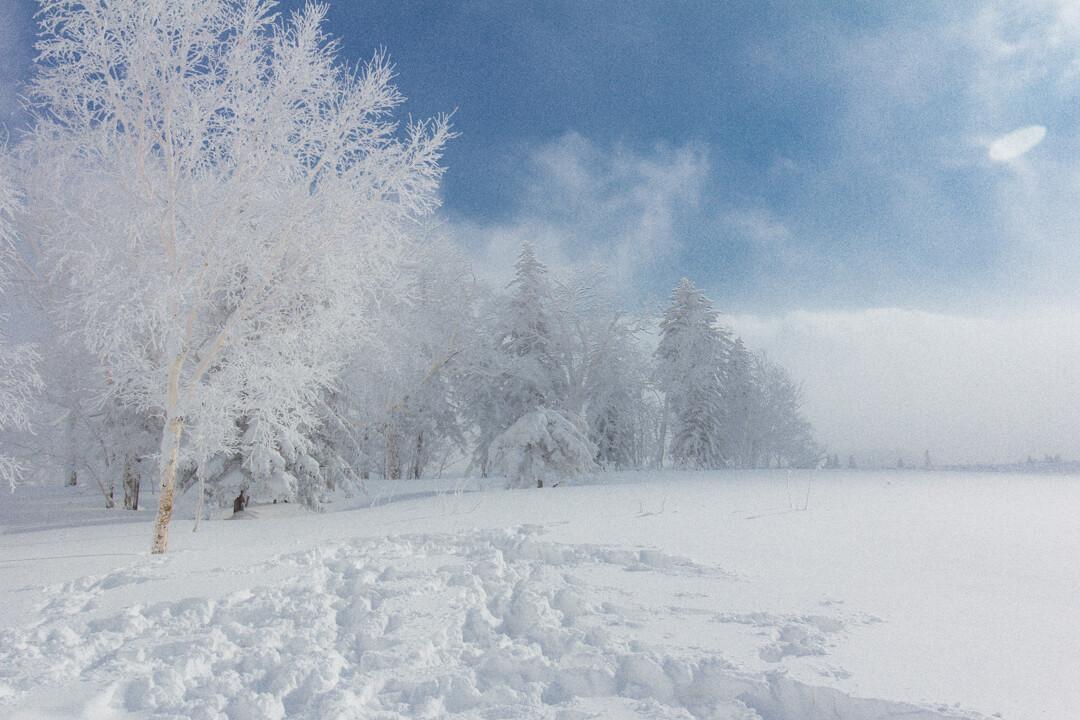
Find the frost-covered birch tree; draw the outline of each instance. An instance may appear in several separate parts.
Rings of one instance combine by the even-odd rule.
[[[446,118],[411,124],[400,133],[391,116],[403,98],[391,83],[392,67],[381,54],[357,68],[338,61],[338,45],[321,30],[327,7],[313,4],[283,19],[269,0],[46,0],[40,9],[37,70],[29,94],[35,121],[25,149],[34,173],[28,199],[53,273],[69,278],[65,308],[71,324],[84,327],[86,344],[99,360],[120,403],[161,418],[159,505],[152,551],[166,551],[177,471],[187,434],[198,431],[200,455],[253,443],[273,451],[280,437],[317,423],[317,399],[334,382],[347,354],[365,339],[370,293],[392,277],[409,222],[436,207],[441,148],[451,134]]]

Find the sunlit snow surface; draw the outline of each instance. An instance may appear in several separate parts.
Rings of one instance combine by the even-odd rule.
[[[0,502],[0,717],[384,718],[728,718],[776,720],[988,717],[996,713],[1007,719],[1074,717],[1080,709],[1080,621],[1077,617],[1080,478],[1047,476],[773,471],[756,473],[608,475],[601,484],[534,490],[478,490],[474,481],[371,483],[371,496],[340,500],[323,515],[284,505],[255,508],[247,520],[210,520],[194,535],[188,519],[175,522],[171,554],[153,559],[148,554],[150,513],[100,510],[97,489],[23,488]]]

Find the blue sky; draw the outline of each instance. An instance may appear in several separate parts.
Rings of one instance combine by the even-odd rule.
[[[827,444],[837,451],[904,449],[916,459],[929,446],[940,459],[1007,459],[1046,452],[1080,456],[1080,372],[1062,359],[1076,357],[1080,316],[1080,4],[1072,0],[909,2],[632,1],[566,0],[532,3],[500,1],[337,0],[330,5],[329,30],[342,39],[344,57],[356,61],[385,46],[398,67],[398,85],[410,99],[405,110],[420,117],[454,109],[458,137],[448,151],[443,218],[457,239],[472,250],[481,274],[508,270],[521,239],[532,239],[549,265],[562,270],[590,261],[604,264],[632,300],[663,299],[681,275],[689,276],[706,289],[753,346],[767,348],[806,382],[808,410]],[[0,116],[15,124],[13,93],[29,71],[33,4],[27,0],[0,0]]]
[[[417,116],[454,108],[461,136],[447,154],[446,211],[474,244],[529,232],[549,242],[554,257],[606,259],[626,251],[618,235],[630,235],[637,250],[617,270],[640,287],[663,294],[684,273],[708,287],[720,304],[735,311],[772,312],[787,309],[895,305],[935,310],[971,310],[993,302],[1071,301],[1076,252],[1063,259],[1053,246],[1071,232],[1077,175],[1059,167],[1077,151],[1080,25],[1073,3],[819,3],[815,2],[461,2],[339,2],[331,6],[331,28],[344,39],[346,55],[359,57],[384,44],[399,66],[401,86]],[[1043,142],[1012,162],[990,162],[986,144],[1009,132],[1033,124],[1049,128]],[[633,232],[659,214],[655,236]],[[647,201],[664,194],[662,206]]]
[[[662,294],[682,275],[690,275],[732,311],[773,312],[796,308],[852,308],[887,305],[939,310],[969,309],[1009,300],[1072,301],[1071,279],[1078,253],[1054,251],[1072,229],[1077,175],[1060,166],[1077,151],[1080,19],[1072,3],[914,2],[901,3],[711,2],[553,2],[341,0],[330,5],[329,24],[349,59],[361,59],[383,45],[396,63],[409,111],[420,117],[455,109],[459,137],[446,155],[445,213],[467,245],[496,249],[525,234],[547,243],[553,263],[622,257],[615,274],[647,294]],[[12,21],[0,46],[11,62],[5,80],[10,88],[29,72],[32,1],[2,0]],[[987,143],[1029,124],[1048,127],[1044,142],[1009,163],[988,160]]]

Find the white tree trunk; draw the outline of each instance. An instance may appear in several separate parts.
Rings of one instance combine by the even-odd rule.
[[[158,511],[154,529],[153,554],[162,554],[167,551],[169,525],[172,515],[176,474],[179,456],[180,441],[183,430],[183,418],[176,417],[170,419],[164,431],[162,446],[162,462]]]
[[[197,468],[198,486],[198,497],[197,495],[193,532],[197,532],[204,512],[205,490],[205,469],[201,461]]]
[[[76,421],[74,408],[69,409],[65,425],[65,439],[67,458],[67,463],[66,484],[69,486],[77,486],[78,479],[76,450],[75,429]]]
[[[391,480],[398,480],[401,476],[401,470],[397,447],[396,429],[388,424],[385,426],[386,448],[386,455],[385,459],[386,467],[385,478]]]
[[[665,458],[665,453],[667,438],[667,429],[669,410],[669,406],[666,398],[663,406],[660,425],[658,433],[659,436],[656,454],[656,469],[663,469]]]
[[[136,470],[134,466],[137,461],[133,459],[130,456],[125,458],[123,474],[124,498],[124,505],[126,509],[133,510],[138,510],[138,505],[140,485],[140,475]]]
[[[179,453],[184,426],[183,416],[178,415],[180,375],[183,358],[178,355],[171,364],[168,377],[166,405],[166,420],[162,436],[160,460],[161,464],[159,501],[151,554],[162,554],[166,552],[168,544],[168,532],[173,510],[174,492]]]

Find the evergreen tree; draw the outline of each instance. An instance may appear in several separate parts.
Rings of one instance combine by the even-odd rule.
[[[666,406],[672,425],[670,451],[673,463],[678,467],[699,468],[715,468],[727,465],[722,449],[721,435],[725,422],[722,392],[723,336],[717,326],[717,314],[710,300],[685,277],[673,291],[670,305],[664,313],[661,325],[661,339],[655,354],[657,365],[657,384],[665,396]]]
[[[479,430],[473,459],[483,475],[488,475],[489,449],[494,439],[525,415],[539,408],[560,409],[565,401],[567,386],[556,352],[555,326],[552,315],[552,291],[546,267],[537,258],[531,243],[523,242],[515,267],[515,276],[508,286],[510,294],[505,304],[496,296],[482,312],[477,347],[463,357],[461,377],[467,414]],[[494,343],[489,344],[484,341],[485,328],[493,328]]]
[[[557,483],[560,479],[588,474],[599,469],[594,462],[596,447],[581,431],[579,427],[558,412],[542,406],[525,414],[494,440],[491,446],[492,463],[506,475],[509,487],[543,487],[545,480]]]
[[[566,384],[559,367],[555,347],[555,330],[551,312],[552,292],[546,268],[536,257],[532,244],[526,241],[522,245],[515,267],[515,276],[509,285],[512,291],[508,305],[503,316],[497,346],[511,361],[512,369],[504,378],[504,389],[510,402],[515,405],[515,419],[540,406],[557,407],[565,398]]]

